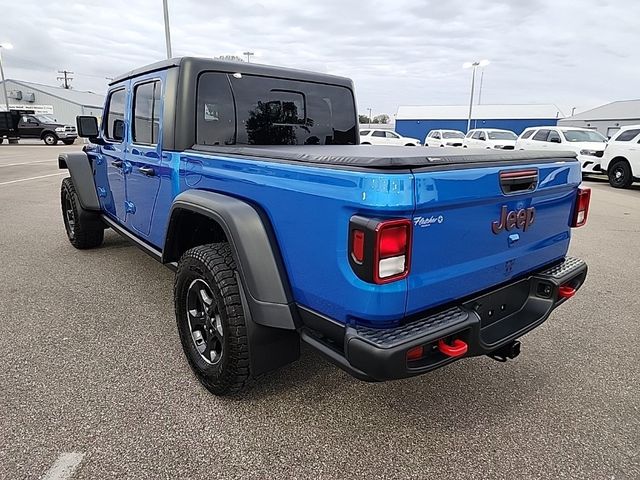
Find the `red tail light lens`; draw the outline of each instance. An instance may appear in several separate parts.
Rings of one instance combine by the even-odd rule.
[[[376,229],[376,238],[374,254],[374,282],[380,284],[386,283],[404,278],[409,274],[409,267],[411,244],[411,230],[412,226],[410,221],[406,219],[401,220],[396,220],[386,221],[379,223]]]
[[[574,211],[574,216],[572,222],[571,227],[580,227],[586,224],[587,220],[589,207],[590,206],[591,188],[579,187],[577,194],[576,203]]]

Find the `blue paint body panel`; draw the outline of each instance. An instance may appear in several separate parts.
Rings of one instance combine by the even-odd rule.
[[[423,140],[429,131],[435,129],[448,129],[466,132],[467,126],[467,119],[458,119],[442,120],[436,119],[410,120],[396,119],[395,131],[402,135]],[[557,125],[557,118],[548,118],[546,119],[472,119],[471,124],[471,128],[492,128],[510,130],[519,135],[524,129],[534,126],[553,126]]]
[[[570,217],[581,177],[579,164],[574,161],[498,167],[490,166],[456,169],[405,170],[389,173],[384,170],[350,170],[193,151],[162,151],[160,145],[137,145],[131,142],[132,120],[127,112],[124,117],[126,136],[122,143],[94,147],[88,152],[94,161],[95,180],[104,213],[159,251],[164,247],[170,208],[177,194],[192,189],[223,193],[248,202],[263,212],[274,232],[295,302],[342,323],[381,326],[397,325],[406,316],[462,298],[521,276],[565,256],[570,240]],[[348,260],[348,226],[353,215],[375,218],[408,218],[414,222],[411,270],[408,278],[382,285],[367,283],[354,274]],[[539,171],[539,182],[535,191],[506,196],[500,191],[499,172],[511,168],[533,168]],[[492,233],[491,222],[498,219],[503,205],[515,210],[533,206],[536,210],[536,222],[526,231]],[[164,72],[159,71],[123,83],[129,108],[135,84],[156,79],[164,86]],[[141,175],[141,168],[153,168],[153,176]],[[111,164],[118,159],[124,161],[121,170]],[[411,131],[401,131],[412,136],[424,137]],[[452,128],[439,123],[438,128]]]

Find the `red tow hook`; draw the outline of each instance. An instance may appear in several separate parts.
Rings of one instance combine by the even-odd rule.
[[[572,297],[576,294],[576,289],[572,287],[568,286],[560,286],[558,290],[558,293],[559,297],[567,299]]]
[[[442,339],[438,341],[438,350],[443,354],[450,357],[458,357],[466,354],[468,349],[468,345],[463,341],[459,339],[455,339],[451,345],[448,344]]]

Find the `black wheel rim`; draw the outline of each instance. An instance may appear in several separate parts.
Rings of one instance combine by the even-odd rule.
[[[616,166],[615,166],[612,172],[612,177],[613,183],[617,184],[615,185],[620,185],[624,184],[625,180],[625,173],[624,169],[622,165],[618,165]]]
[[[190,285],[187,292],[187,316],[189,329],[194,347],[204,361],[210,364],[216,364],[221,360],[223,353],[223,342],[224,334],[222,326],[222,320],[211,289],[205,280],[201,279],[196,279]]]
[[[71,200],[69,194],[65,193],[63,205],[64,211],[65,226],[69,238],[72,240],[75,238],[75,229],[76,223],[75,218],[75,214]]]

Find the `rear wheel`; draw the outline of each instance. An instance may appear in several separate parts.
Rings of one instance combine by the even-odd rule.
[[[404,145],[407,146],[412,146],[412,147],[416,145],[413,143],[408,143]]]
[[[608,172],[608,177],[610,185],[615,188],[628,188],[631,184],[633,182],[633,178],[630,166],[626,160],[618,160],[609,167]]]
[[[52,133],[47,133],[43,135],[42,139],[46,145],[56,145],[58,141],[58,139],[56,135]]]
[[[104,237],[104,228],[98,224],[86,222],[81,214],[82,210],[75,187],[70,177],[63,179],[61,187],[61,205],[64,224],[68,239],[73,246],[78,249],[88,249],[97,247],[102,244]]]
[[[217,395],[227,395],[241,392],[246,389],[251,379],[246,326],[235,265],[230,246],[226,243],[217,243],[191,248],[181,257],[175,279],[174,294],[175,311],[178,330],[185,355],[198,380],[211,392]]]

